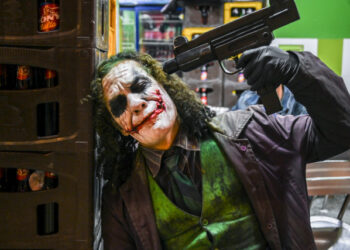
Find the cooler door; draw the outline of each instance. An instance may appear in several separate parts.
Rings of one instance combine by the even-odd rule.
[[[121,37],[120,41],[121,43],[121,51],[128,50],[136,50],[136,19],[135,14],[136,16],[135,10],[132,8],[126,8],[120,7],[120,12],[121,32],[120,31]]]
[[[161,6],[155,6],[142,9],[138,9],[138,17],[139,23],[138,27],[139,41],[139,52],[147,53],[161,62],[174,57],[173,50],[173,41],[175,37],[181,35],[182,29],[182,15],[180,11],[174,14],[163,14],[160,12]]]

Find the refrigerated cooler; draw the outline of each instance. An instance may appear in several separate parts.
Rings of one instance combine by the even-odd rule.
[[[160,9],[169,1],[120,1],[120,15],[122,27],[121,50],[133,49],[141,52],[150,54],[153,57],[162,62],[166,60],[174,57],[173,52],[173,39],[177,36],[181,35],[182,31],[182,23],[183,15],[180,8],[171,14],[162,14]]]

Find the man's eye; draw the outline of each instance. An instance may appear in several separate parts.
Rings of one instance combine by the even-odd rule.
[[[149,82],[144,80],[143,80],[141,81],[140,81],[136,83],[131,85],[130,90],[133,93],[140,93],[144,91],[149,84]]]

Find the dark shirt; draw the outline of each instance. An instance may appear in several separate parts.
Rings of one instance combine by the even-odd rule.
[[[201,168],[200,153],[200,149],[198,141],[191,141],[181,129],[177,135],[171,148],[165,151],[161,150],[155,150],[147,148],[142,147],[142,153],[145,158],[147,167],[154,178],[163,191],[171,201],[181,208],[189,212],[187,208],[176,202],[171,186],[171,182],[169,179],[171,177],[165,167],[163,159],[173,154],[177,153],[181,153],[180,160],[178,166],[181,172],[187,175],[195,186],[199,193],[201,198],[202,193]]]

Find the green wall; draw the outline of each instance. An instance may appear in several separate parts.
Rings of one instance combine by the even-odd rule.
[[[336,73],[339,75],[343,74],[342,73],[342,67],[343,45],[343,39],[319,39],[318,42],[318,57],[329,67]]]
[[[276,38],[313,38],[336,39],[350,38],[350,0],[294,0],[297,6],[300,16],[300,20],[294,22],[275,31],[274,33]]]
[[[333,71],[339,75],[342,75],[342,71],[343,38],[350,38],[350,0],[294,0],[297,6],[300,15],[300,19],[273,32],[276,38],[314,38],[318,39],[318,57],[330,67]]]

